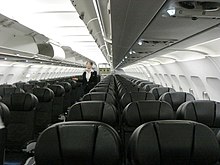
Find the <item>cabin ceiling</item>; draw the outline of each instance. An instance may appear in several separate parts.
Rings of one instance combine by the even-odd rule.
[[[137,0],[121,0],[119,4],[117,0],[111,0],[112,29],[113,41],[113,61],[114,67],[119,68],[127,66],[133,63],[149,56],[153,57],[154,54],[159,52],[164,49],[181,42],[194,36],[202,32],[213,28],[220,23],[219,15],[220,11],[211,12],[212,17],[203,18],[211,13],[208,12],[203,15],[201,14],[203,17],[199,18],[193,16],[200,16],[200,11],[200,9],[190,10],[186,10],[178,6],[180,1],[181,0],[172,0],[168,1],[162,0],[155,1]],[[172,16],[168,15],[167,10],[174,7],[176,10],[184,12],[176,16]],[[141,45],[138,44],[141,40]]]

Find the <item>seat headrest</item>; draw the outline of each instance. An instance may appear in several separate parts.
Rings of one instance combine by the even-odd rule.
[[[70,92],[72,88],[71,84],[67,82],[59,82],[58,84],[63,86],[65,90],[65,92]]]
[[[125,93],[122,97],[120,101],[120,102],[122,106],[122,107],[126,107],[129,103],[136,101],[151,100],[155,100],[154,95],[152,93],[144,92],[128,92],[130,93]]]
[[[111,104],[109,104],[103,101],[84,101],[75,104],[69,109],[68,118],[67,116],[67,121],[98,121],[106,123],[112,126],[116,126],[118,122],[118,115],[115,106]]]
[[[34,87],[36,87],[36,85],[32,84],[24,84],[23,86],[23,90],[26,92],[32,92]]]
[[[166,93],[165,93],[161,96],[159,100],[167,102],[171,105],[174,111],[177,111],[178,107],[183,103],[189,101],[195,100],[194,96],[192,94],[184,92],[168,92]]]
[[[10,111],[30,111],[34,110],[38,103],[38,100],[36,96],[30,93],[16,93],[3,97],[2,102],[3,102],[9,107]]]
[[[34,88],[33,90],[33,94],[37,97],[39,102],[50,102],[52,101],[54,97],[54,93],[51,89],[44,87],[42,88]]]
[[[136,127],[142,124],[150,121],[159,120],[169,120],[174,119],[174,116],[172,108],[168,103],[160,101],[136,101],[138,102],[133,102],[127,105],[124,110],[123,113],[123,123],[127,126],[132,127]]]
[[[0,130],[1,128],[2,127],[7,126],[9,123],[10,112],[8,108],[4,103],[0,102],[0,115],[1,121],[2,123],[0,123]],[[1,124],[2,124],[4,125],[1,126]]]
[[[197,100],[193,101],[190,101],[183,104],[178,108],[177,113],[177,119],[188,120],[196,121],[204,124],[210,127],[220,127],[220,104],[219,102],[204,100]]]
[[[36,164],[42,165],[46,165],[53,164],[60,165],[67,164],[84,165],[88,164],[99,165],[103,164],[108,165],[121,165],[121,150],[120,146],[121,144],[120,139],[117,133],[114,129],[107,125],[103,123],[95,122],[66,122],[64,123],[59,123],[51,126],[44,131],[40,136],[37,142],[35,150],[35,156]]]
[[[150,92],[151,93],[154,95],[156,100],[158,100],[162,94],[163,96],[164,93],[171,92],[176,92],[173,88],[165,87],[155,87],[151,89]]]
[[[45,81],[39,81],[41,82],[37,82],[34,84],[40,87],[47,87],[48,83]]]
[[[116,104],[114,96],[109,93],[103,92],[90,92],[92,93],[88,93],[85,95],[84,96],[82,100],[85,101],[105,101],[114,105]]]
[[[25,93],[23,89],[15,87],[0,87],[0,96],[5,97],[3,96],[9,95],[13,93]]]
[[[147,84],[143,87],[148,93],[152,88],[157,87],[161,87],[161,85],[157,84]]]
[[[55,84],[51,85],[47,87],[49,88],[54,92],[55,96],[55,97],[59,97],[64,96],[65,92],[65,90],[63,86]]]
[[[172,121],[166,120],[168,121],[157,121],[146,123],[138,127],[133,133],[131,137],[129,142],[128,153],[128,159],[131,165],[148,165],[155,164],[178,165],[184,165],[188,164],[199,165],[211,165],[216,163],[219,159],[220,151],[218,142],[212,130],[206,126],[202,124],[190,121]]]

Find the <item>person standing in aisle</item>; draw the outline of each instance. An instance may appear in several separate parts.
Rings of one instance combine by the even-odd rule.
[[[75,77],[72,79],[80,82],[82,82],[83,92],[84,90],[84,95],[88,93],[89,93],[90,90],[95,87],[95,86],[98,82],[98,80],[97,71],[96,71],[92,69],[93,65],[93,62],[91,61],[87,61],[86,64],[86,70],[83,72],[82,77],[83,78],[75,78]]]

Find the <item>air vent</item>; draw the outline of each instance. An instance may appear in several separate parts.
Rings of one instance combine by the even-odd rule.
[[[204,11],[218,11],[220,8],[220,3],[218,2],[213,2],[205,1],[207,2],[195,1],[181,1],[180,3],[179,1],[179,5],[183,8],[188,9],[200,9]]]
[[[155,46],[162,45],[166,46],[174,44],[174,43],[178,40],[174,39],[169,40],[171,39],[167,40],[142,40],[143,43],[148,45],[151,46]],[[150,53],[148,52],[143,52],[146,53]]]

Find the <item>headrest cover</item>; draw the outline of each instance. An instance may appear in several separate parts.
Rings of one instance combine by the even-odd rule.
[[[174,92],[176,91],[172,88],[166,87],[155,87],[151,89],[150,92],[151,93],[154,95],[156,100],[157,100],[161,97],[160,96],[167,92]]]
[[[157,121],[147,123],[140,126],[134,131],[131,137],[129,142],[128,153],[128,159],[131,165],[150,165],[155,164],[178,165],[187,165],[191,164],[196,165],[210,165],[214,164],[219,160],[219,156],[220,152],[218,142],[212,130],[206,126],[202,124],[190,121],[168,121]]]
[[[123,122],[126,126],[131,127],[136,127],[142,124],[150,121],[159,120],[169,120],[174,119],[174,116],[172,108],[168,103],[159,101],[136,101],[138,102],[133,102],[127,105],[124,110],[123,113]]]
[[[128,92],[130,93],[125,93],[122,97],[120,101],[122,106],[123,107],[127,106],[130,103],[136,101],[151,100],[155,100],[154,95],[152,93],[144,92]]]
[[[85,101],[74,104],[72,107],[71,107],[68,114],[67,121],[98,121],[106,123],[112,126],[116,126],[118,122],[118,117],[115,106],[111,104],[109,104],[103,101]]]
[[[220,104],[219,102],[204,100],[196,100],[194,101],[186,102],[179,107],[177,111],[177,118],[179,119],[186,120],[190,120],[199,122],[204,124],[210,127],[220,127]]]
[[[41,165],[68,165],[72,164],[77,165],[121,165],[121,160],[120,139],[117,133],[114,129],[107,125],[102,123],[96,122],[66,122],[64,123],[59,123],[52,126],[45,130],[40,136],[37,142],[35,150],[35,156],[36,164]]]
[[[55,97],[59,97],[64,96],[65,92],[65,90],[63,86],[55,84],[51,85],[47,87],[49,88],[54,92],[55,96]]]
[[[174,111],[177,111],[178,107],[183,103],[189,101],[195,100],[194,96],[192,94],[184,92],[168,92],[170,93],[165,93],[161,96],[159,100],[167,102],[171,105]]]
[[[45,87],[43,88],[35,88],[33,89],[33,93],[36,97],[37,96],[39,102],[50,102],[52,101],[54,97],[54,92],[50,89]]]
[[[10,111],[30,111],[34,110],[38,103],[38,100],[36,96],[30,93],[14,93],[16,94],[12,94],[8,96],[5,96],[2,101],[9,107]]]
[[[0,130],[1,128],[2,127],[7,126],[9,123],[10,112],[8,108],[5,104],[0,102],[0,116],[2,124],[1,122],[0,125]]]

